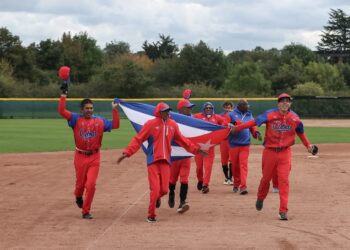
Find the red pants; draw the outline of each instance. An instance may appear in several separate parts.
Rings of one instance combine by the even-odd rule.
[[[189,174],[190,174],[191,158],[186,158],[186,159],[174,161],[171,166],[170,169],[170,184],[171,184],[175,185],[180,175],[180,183],[183,184],[188,184]]]
[[[167,161],[158,161],[153,163],[147,167],[148,171],[148,176],[150,192],[150,200],[148,212],[148,217],[155,217],[156,215],[155,211],[156,209],[156,201],[160,198],[168,193],[169,182],[170,172],[170,167]]]
[[[196,172],[198,181],[203,182],[203,186],[207,186],[208,187],[209,185],[212,169],[214,159],[215,155],[215,151],[212,147],[209,151],[207,156],[203,156],[199,154],[195,155],[196,168]],[[203,172],[204,169],[204,174]]]
[[[247,187],[247,182],[246,184],[248,172],[248,161],[250,146],[248,145],[246,146],[238,146],[231,148],[230,149],[230,158],[232,166],[232,173],[234,180],[234,187],[238,187],[242,189]]]
[[[277,168],[276,168],[273,174],[272,181],[273,188],[278,188],[278,179],[277,172]]]
[[[85,189],[85,195],[82,209],[82,213],[85,214],[90,212],[91,205],[94,195],[95,191],[96,181],[98,176],[100,164],[100,152],[94,154],[89,156],[76,152],[74,162],[75,167],[76,179],[75,189],[74,193],[76,197],[82,197]]]
[[[228,165],[229,157],[229,149],[230,149],[228,140],[223,140],[225,141],[222,141],[220,145],[221,161],[222,165]]]
[[[265,148],[263,152],[262,161],[262,173],[263,175],[261,179],[257,195],[259,200],[264,200],[268,193],[271,180],[275,171],[277,171],[278,186],[279,190],[280,200],[280,205],[279,212],[288,212],[288,205],[289,183],[289,176],[291,168],[291,149],[290,147],[280,152],[276,152],[271,149]]]

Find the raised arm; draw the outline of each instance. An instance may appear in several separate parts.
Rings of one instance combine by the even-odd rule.
[[[70,111],[66,110],[66,95],[64,94],[62,94],[60,98],[58,109],[59,114],[64,118],[68,120],[70,120],[72,115],[72,113]]]

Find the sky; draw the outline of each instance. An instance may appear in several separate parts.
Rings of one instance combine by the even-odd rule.
[[[100,47],[104,48],[106,43],[122,41],[128,43],[132,52],[140,51],[144,41],[155,42],[159,40],[159,34],[169,35],[180,48],[185,44],[196,44],[202,39],[211,49],[221,49],[226,53],[239,50],[251,50],[258,46],[267,49],[275,48],[280,49],[284,46],[293,43],[305,45],[314,51],[320,39],[320,35],[329,18],[330,9],[341,9],[350,16],[350,0],[213,0],[68,0],[0,0],[0,27],[6,27],[14,35],[18,35],[24,46],[47,39],[60,40],[64,32],[70,32],[74,35],[80,32],[87,32],[89,36],[95,39]]]

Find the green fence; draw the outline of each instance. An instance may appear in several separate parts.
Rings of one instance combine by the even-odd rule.
[[[292,109],[303,118],[350,118],[350,97],[295,97],[293,101]],[[58,111],[57,113],[59,99],[42,99],[0,98],[0,118],[4,119],[13,118],[59,118]],[[276,107],[276,98],[247,98],[254,116],[262,113],[267,109]],[[100,115],[109,118],[111,117],[111,105],[112,99],[93,99],[94,103],[95,115]],[[220,113],[222,109],[222,104],[229,99],[225,99],[215,98],[211,99],[194,98],[190,101],[196,105],[193,112],[199,112],[204,102],[210,101],[215,105],[216,113]],[[125,101],[131,101],[147,103],[151,105],[156,105],[159,101],[163,101],[167,103],[176,111],[176,105],[179,99],[173,99],[130,99]],[[79,106],[81,99],[67,99],[67,109],[74,112],[79,112]],[[237,102],[238,98],[234,98],[229,101]],[[121,114],[122,118],[124,115],[122,112]]]

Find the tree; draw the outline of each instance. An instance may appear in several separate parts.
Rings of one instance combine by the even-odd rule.
[[[324,91],[320,85],[314,82],[307,82],[304,84],[300,84],[296,85],[292,92],[292,95],[297,96],[320,96],[324,95]]]
[[[160,58],[165,59],[172,58],[176,56],[178,51],[178,47],[170,36],[166,36],[163,34],[159,34],[160,41],[154,42],[150,45],[147,40],[144,42],[142,47],[148,57],[153,61]]]
[[[272,81],[272,88],[275,93],[286,91],[290,91],[295,85],[303,83],[305,80],[304,66],[302,62],[299,58],[296,57],[291,60],[290,64],[284,64],[279,67],[277,72],[271,77]]]
[[[130,53],[130,46],[128,43],[121,41],[113,41],[111,42],[106,44],[106,46],[103,50],[108,58],[111,59],[117,56]]]
[[[343,76],[335,65],[332,65],[328,63],[322,63],[310,62],[305,68],[306,77],[307,81],[312,81],[317,83],[321,85],[324,90],[331,91],[335,91],[344,90],[345,88],[345,81]]]
[[[224,86],[225,90],[233,90],[243,95],[271,95],[271,82],[268,80],[266,80],[262,71],[260,63],[246,62],[241,63],[233,65],[230,71],[229,70],[229,75],[226,81]]]
[[[290,64],[290,63],[293,58],[297,58],[301,60],[301,62],[305,65],[312,61],[319,61],[319,59],[317,55],[311,50],[305,46],[300,44],[290,43],[292,44],[284,46],[281,52],[281,63],[286,64]]]
[[[54,41],[50,39],[46,39],[48,40],[42,41],[37,45],[34,44],[30,46],[33,46],[36,54],[36,59],[38,67],[45,70],[56,70],[61,66],[63,65],[63,46],[61,42],[59,41]]]
[[[207,44],[202,41],[200,41],[197,45],[185,44],[179,55],[180,59],[181,70],[183,74],[183,81],[192,83],[197,82],[206,82],[216,88],[221,87],[224,83],[227,71],[227,62],[225,57],[223,51],[218,49],[214,50],[208,47]]]
[[[330,57],[332,61],[340,63],[344,61],[350,61],[350,18],[343,10],[339,9],[335,10],[331,9],[329,16],[328,25],[324,26],[324,30],[321,36],[321,40],[318,44],[317,48],[319,52],[326,55]]]

